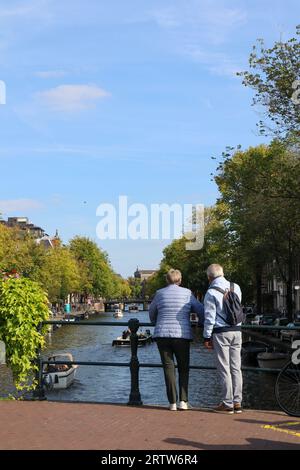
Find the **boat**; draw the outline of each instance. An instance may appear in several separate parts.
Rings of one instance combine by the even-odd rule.
[[[191,313],[190,316],[190,322],[192,327],[197,327],[199,323],[199,321],[196,313]]]
[[[134,313],[135,313],[139,312],[138,305],[134,304],[130,305],[129,306],[129,312]]]
[[[114,318],[121,318],[123,317],[123,313],[121,309],[117,309],[113,314]]]
[[[257,355],[260,353],[264,352],[268,352],[269,348],[269,347],[266,343],[259,341],[247,341],[242,343],[242,364],[246,366],[251,366],[256,367],[258,366]]]
[[[123,317],[123,313],[122,309],[121,309],[119,304],[115,304],[112,306],[113,314],[114,318],[121,318]]]
[[[258,363],[260,368],[281,369],[286,364],[289,359],[289,354],[285,353],[277,352],[262,352],[257,355],[257,357]]]
[[[68,322],[74,322],[79,320],[79,317],[77,320],[76,317],[77,316],[68,314],[63,317],[63,321]]]
[[[130,347],[130,331],[129,330],[125,331],[124,331],[122,335],[117,338],[112,342],[112,346],[117,346]],[[150,344],[153,340],[150,330],[146,330],[145,332],[140,332],[137,334],[138,338],[138,346],[143,346],[147,344]]]
[[[77,365],[57,364],[50,364],[44,364],[43,369],[43,381],[48,389],[65,389],[72,385],[75,379],[76,371],[78,367]],[[47,361],[61,361],[65,360],[68,362],[73,362],[73,358],[72,354],[68,353],[58,354],[49,357]]]

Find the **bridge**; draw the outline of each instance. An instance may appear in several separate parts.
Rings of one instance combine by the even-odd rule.
[[[134,299],[112,299],[106,300],[102,303],[104,303],[105,311],[108,311],[112,305],[116,304],[120,304],[122,309],[124,309],[126,304],[127,305],[143,305],[143,310],[148,310],[150,304],[152,299],[138,298]]]
[[[131,378],[128,386],[129,398],[127,403],[55,402],[46,400],[42,374],[43,365],[49,363],[39,355],[37,361],[39,365],[38,384],[35,395],[31,401],[0,401],[0,450],[24,449],[28,450],[53,449],[150,450],[166,450],[187,451],[223,449],[242,450],[293,450],[299,449],[300,439],[300,408],[296,409],[296,414],[289,416],[282,411],[274,410],[246,410],[241,414],[228,415],[218,414],[207,408],[193,408],[189,410],[172,412],[165,407],[154,405],[143,406],[139,386],[139,367],[161,367],[161,364],[139,364],[137,334],[139,326],[152,326],[148,323],[141,323],[136,319],[132,319],[127,322],[94,322],[78,321],[75,326],[129,326],[131,333],[131,358],[129,363],[81,361],[51,361],[51,364],[71,364],[114,367],[129,367]],[[282,327],[262,326],[247,326],[242,327],[248,332],[258,330],[263,331],[284,329]],[[288,367],[288,376],[293,384],[296,379],[298,388],[300,383],[299,367],[296,371],[296,376]],[[246,367],[242,369],[260,373],[264,371],[274,373],[274,370]],[[45,324],[60,323],[72,328],[76,324],[63,321],[49,320]],[[215,369],[206,365],[190,367],[192,369]],[[299,330],[299,327],[293,327],[292,330]]]

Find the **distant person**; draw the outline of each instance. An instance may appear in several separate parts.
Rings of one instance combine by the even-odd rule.
[[[154,333],[153,337],[157,343],[163,365],[167,395],[170,405],[170,410],[174,411],[177,410],[177,394],[174,355],[176,358],[179,375],[179,409],[184,410],[188,409],[188,392],[190,349],[190,343],[192,339],[192,334],[190,318],[191,311],[197,313],[199,319],[203,324],[203,305],[197,300],[189,289],[180,287],[182,277],[180,270],[170,269],[166,276],[168,286],[157,291],[153,300],[149,308],[149,313],[150,319],[155,325]]]
[[[241,305],[241,288],[236,284],[234,284],[225,279],[222,266],[218,264],[213,264],[208,267],[207,272],[209,283],[209,288],[205,296],[204,303],[204,346],[208,349],[214,349],[217,365],[217,369],[221,384],[222,390],[222,400],[221,404],[215,407],[213,411],[230,414],[242,412],[242,390],[243,382],[241,368],[241,348],[242,344],[241,321],[234,321],[229,313],[233,310],[237,314],[238,320],[242,319],[243,313]]]

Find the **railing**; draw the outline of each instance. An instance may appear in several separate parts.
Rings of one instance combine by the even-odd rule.
[[[58,365],[72,365],[93,366],[116,367],[129,367],[131,376],[131,387],[129,396],[128,405],[135,406],[142,405],[142,401],[139,386],[139,370],[141,367],[146,368],[159,368],[164,367],[159,363],[140,363],[137,356],[138,346],[138,336],[137,334],[139,327],[154,327],[154,324],[147,322],[141,322],[137,319],[131,319],[127,322],[122,322],[116,321],[112,322],[104,321],[78,321],[74,322],[49,320],[41,323],[40,328],[44,325],[51,325],[86,326],[117,326],[128,327],[131,333],[130,335],[131,355],[130,362],[109,362],[87,361],[47,361],[42,358],[40,349],[37,353],[37,360],[38,370],[36,378],[38,383],[37,387],[34,392],[34,398],[38,400],[46,400],[45,392],[43,382],[43,367],[45,364]],[[291,331],[295,330],[300,332],[300,327],[269,326],[255,325],[242,325],[242,331],[265,331],[276,330],[278,331],[285,330]],[[265,372],[279,372],[280,369],[243,366],[242,371]],[[216,370],[215,366],[199,366],[191,365],[190,370]]]

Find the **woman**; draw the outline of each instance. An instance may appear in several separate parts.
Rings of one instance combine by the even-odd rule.
[[[191,311],[197,314],[200,322],[203,323],[203,305],[195,298],[190,290],[185,288],[180,287],[182,276],[179,270],[171,269],[166,276],[168,286],[157,291],[149,309],[149,314],[151,322],[155,324],[154,334],[153,336],[157,343],[163,365],[164,371],[167,394],[170,405],[170,410],[174,411],[177,410],[177,394],[174,355],[176,358],[179,375],[179,409],[184,410],[188,409],[188,391],[190,348],[190,342],[192,339],[192,333],[190,319]]]

